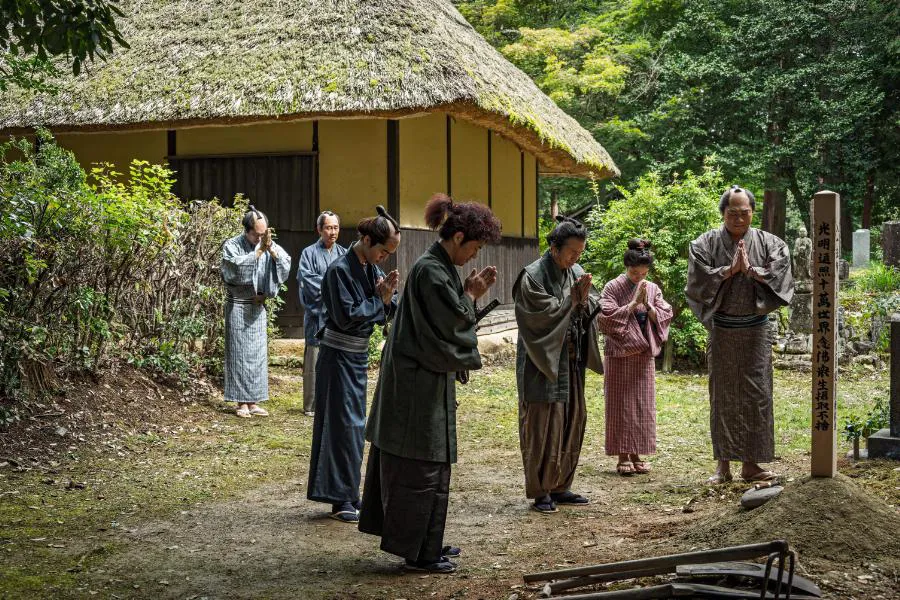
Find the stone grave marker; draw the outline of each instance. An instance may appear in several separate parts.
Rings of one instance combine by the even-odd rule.
[[[853,267],[868,267],[870,260],[870,231],[867,229],[859,229],[853,233],[852,243],[853,261]]]
[[[892,317],[890,325],[890,360],[891,364],[890,379],[890,426],[869,436],[867,444],[869,458],[889,458],[900,460],[900,313],[895,313]]]

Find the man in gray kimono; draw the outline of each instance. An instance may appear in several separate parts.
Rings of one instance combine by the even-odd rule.
[[[731,481],[730,460],[742,461],[741,476],[747,481],[763,481],[775,479],[777,474],[758,465],[774,459],[773,376],[771,331],[768,324],[768,313],[789,304],[793,295],[790,254],[785,243],[774,235],[751,227],[755,198],[750,191],[734,185],[721,196],[719,207],[724,226],[704,233],[690,244],[688,279],[685,291],[690,308],[709,332],[707,355],[709,375],[710,421],[714,457],[718,462],[716,472],[706,482],[713,485]]]
[[[272,241],[272,231],[265,216],[251,205],[241,221],[245,232],[223,243],[221,270],[226,290],[225,321],[224,400],[237,403],[236,416],[247,418],[253,415],[268,416],[268,412],[257,404],[268,399],[267,315],[264,301],[277,295],[281,284],[286,281],[292,260],[284,249]]]
[[[581,451],[586,423],[585,381],[586,367],[602,373],[602,364],[598,347],[598,325],[590,315],[601,299],[591,284],[591,277],[576,263],[585,248],[587,232],[580,222],[566,217],[558,217],[559,223],[548,237],[550,248],[544,255],[521,272],[513,287],[515,311],[519,332],[516,367],[519,402],[519,432],[525,475],[526,497],[535,501],[530,508],[541,513],[556,513],[558,504],[584,505],[589,499],[570,490]]]
[[[299,262],[297,276],[300,300],[304,310],[304,323],[305,345],[303,368],[303,408],[305,416],[314,416],[316,380],[316,364],[319,352],[320,341],[316,336],[325,325],[325,311],[322,298],[322,281],[326,270],[336,259],[345,254],[347,250],[336,243],[340,232],[340,223],[338,215],[330,211],[324,211],[318,216],[316,228],[320,238],[302,251]]]

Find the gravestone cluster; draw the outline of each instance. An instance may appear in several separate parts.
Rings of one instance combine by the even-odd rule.
[[[770,315],[770,325],[772,329],[775,353],[775,365],[780,368],[808,371],[811,365],[813,308],[812,297],[813,260],[815,249],[805,227],[801,227],[792,249],[792,269],[795,282],[795,293],[788,310],[788,320],[782,321],[777,312]],[[883,323],[873,323],[863,331],[858,331],[846,320],[843,309],[838,309],[838,350],[840,363],[856,362],[877,365],[880,358],[872,352]],[[886,264],[890,264],[889,259],[900,263],[900,222],[884,223],[882,239]],[[870,253],[870,231],[864,229],[853,232],[853,266],[868,266]],[[850,264],[841,258],[838,269],[842,286],[849,278]]]

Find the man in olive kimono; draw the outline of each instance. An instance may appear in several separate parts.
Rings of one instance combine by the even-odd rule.
[[[522,271],[514,285],[515,313],[519,330],[516,367],[519,402],[520,442],[525,473],[526,497],[535,500],[532,509],[544,514],[557,512],[557,504],[584,505],[589,499],[570,490],[580,455],[586,423],[586,407],[584,393],[586,367],[602,373],[602,364],[598,347],[598,329],[596,320],[588,317],[600,303],[600,294],[591,286],[591,277],[576,263],[585,248],[586,231],[580,222],[564,217],[557,217],[561,221],[548,237],[550,248],[543,256]]]
[[[226,290],[225,321],[224,400],[237,403],[236,415],[240,417],[268,416],[268,412],[257,404],[268,399],[267,314],[264,301],[276,296],[290,269],[291,259],[287,252],[272,240],[272,232],[264,215],[251,206],[242,221],[244,233],[228,240],[223,244],[221,270]]]
[[[734,186],[722,194],[719,207],[724,226],[704,233],[690,244],[688,279],[685,291],[690,309],[710,333],[707,354],[709,378],[711,438],[718,469],[706,483],[717,484],[731,481],[730,461],[737,460],[742,462],[741,476],[748,481],[762,481],[776,479],[776,474],[759,466],[759,462],[768,462],[774,459],[774,443],[772,341],[767,314],[791,302],[793,294],[790,254],[786,244],[775,235],[750,227],[756,200],[750,191]]]

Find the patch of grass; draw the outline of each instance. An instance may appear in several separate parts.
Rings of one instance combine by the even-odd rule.
[[[135,434],[117,451],[82,448],[73,451],[73,459],[50,472],[0,470],[0,562],[4,564],[0,578],[0,597],[46,598],[49,590],[72,590],[87,584],[85,572],[117,550],[102,538],[105,532],[160,518],[210,502],[232,499],[261,484],[296,479],[309,455],[312,420],[303,416],[298,374],[274,370],[269,419],[238,420],[227,411],[206,412],[175,435]],[[713,466],[709,435],[709,407],[706,375],[689,373],[657,374],[658,454],[650,457],[655,473],[645,480],[620,481],[612,472],[615,462],[603,452],[604,410],[603,377],[590,373],[586,385],[588,431],[577,477],[596,490],[607,490],[614,484],[628,504],[670,510],[684,504],[697,493],[697,484]],[[472,374],[470,385],[458,387],[458,431],[460,451],[468,479],[464,490],[454,478],[454,494],[503,493],[495,475],[499,473],[519,482],[521,467],[518,436],[518,409],[514,367],[497,365]],[[790,464],[798,464],[810,448],[810,374],[778,371],[775,375],[776,453]],[[856,370],[842,372],[839,384],[839,421],[845,412],[867,407],[873,394],[888,394],[888,371]],[[900,476],[891,466],[872,462],[858,468],[842,462],[844,471],[889,503],[896,503]],[[370,374],[370,395],[378,374]],[[66,489],[71,480],[85,488]],[[850,447],[842,442],[842,453]],[[46,544],[65,545],[54,549]]]

